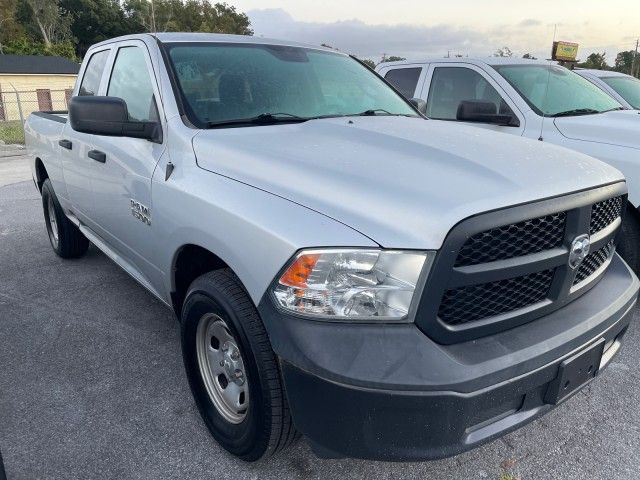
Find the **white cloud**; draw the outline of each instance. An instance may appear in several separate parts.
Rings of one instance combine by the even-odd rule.
[[[367,23],[358,19],[345,19],[330,21],[295,20],[285,9],[278,8],[248,10],[248,14],[256,35],[298,41],[317,45],[325,43],[345,52],[378,61],[383,53],[417,59],[428,57],[442,57],[448,53],[482,57],[488,56],[503,46],[507,46],[517,55],[531,53],[540,58],[546,58],[550,54],[554,25],[536,18],[527,17],[512,21],[506,20],[502,24],[492,23],[481,26],[457,25],[449,23],[419,24],[407,24]],[[588,28],[583,21],[572,24],[558,24],[558,39],[576,41],[581,44],[580,56],[585,57],[592,51],[608,51],[608,58],[615,57],[614,53],[622,49],[622,42],[617,46],[618,38],[613,38],[602,29]]]
[[[248,11],[255,34],[267,37],[281,38],[319,45],[325,43],[345,52],[368,58],[379,58],[383,53],[408,57],[443,56],[450,50],[454,53],[459,52],[480,51],[485,53],[493,51],[493,46],[484,45],[482,33],[470,29],[449,27],[442,25],[429,26],[415,25],[370,25],[358,20],[350,20],[331,22],[309,22],[295,21],[284,9],[263,9]]]

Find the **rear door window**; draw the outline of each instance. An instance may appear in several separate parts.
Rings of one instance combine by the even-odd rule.
[[[391,70],[385,75],[385,79],[399,91],[404,96],[409,99],[414,97],[414,96],[422,68],[418,67],[419,68],[400,68]]]
[[[100,86],[101,80],[109,54],[109,50],[103,50],[93,54],[89,59],[79,90],[78,96],[93,96],[97,95]]]

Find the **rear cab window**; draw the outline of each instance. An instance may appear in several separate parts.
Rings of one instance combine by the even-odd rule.
[[[422,67],[412,67],[408,68],[399,68],[393,69],[387,72],[384,78],[400,92],[404,96],[410,99],[414,97],[415,93],[422,70]]]
[[[103,73],[111,50],[107,49],[93,53],[90,57],[81,82],[78,93],[78,96],[96,96],[98,93]]]

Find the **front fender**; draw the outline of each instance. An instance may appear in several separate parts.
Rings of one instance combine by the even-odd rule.
[[[298,249],[308,247],[378,247],[375,242],[351,228],[319,213],[277,196],[223,176],[185,165],[179,172],[178,167],[169,181],[154,177],[153,193],[154,223],[158,230],[158,248],[154,262],[164,272],[172,272],[176,253],[186,244],[194,244],[209,250],[225,262],[238,276],[256,305],[276,275]],[[164,288],[167,299],[175,287],[175,280],[172,274],[166,276]]]

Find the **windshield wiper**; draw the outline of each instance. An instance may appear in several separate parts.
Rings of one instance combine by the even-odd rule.
[[[416,115],[407,114],[403,114],[393,113],[381,108],[376,108],[378,109],[369,109],[353,116],[376,116],[380,114],[387,116],[400,116],[413,117]]]
[[[264,113],[254,117],[235,119],[212,122],[207,122],[207,128],[213,128],[240,125],[268,125],[282,123],[303,123],[311,119],[307,117],[303,117],[288,113]]]
[[[578,108],[580,109],[575,109],[557,113],[550,116],[553,117],[575,116],[584,115],[597,114],[602,113],[601,111],[589,108]]]

